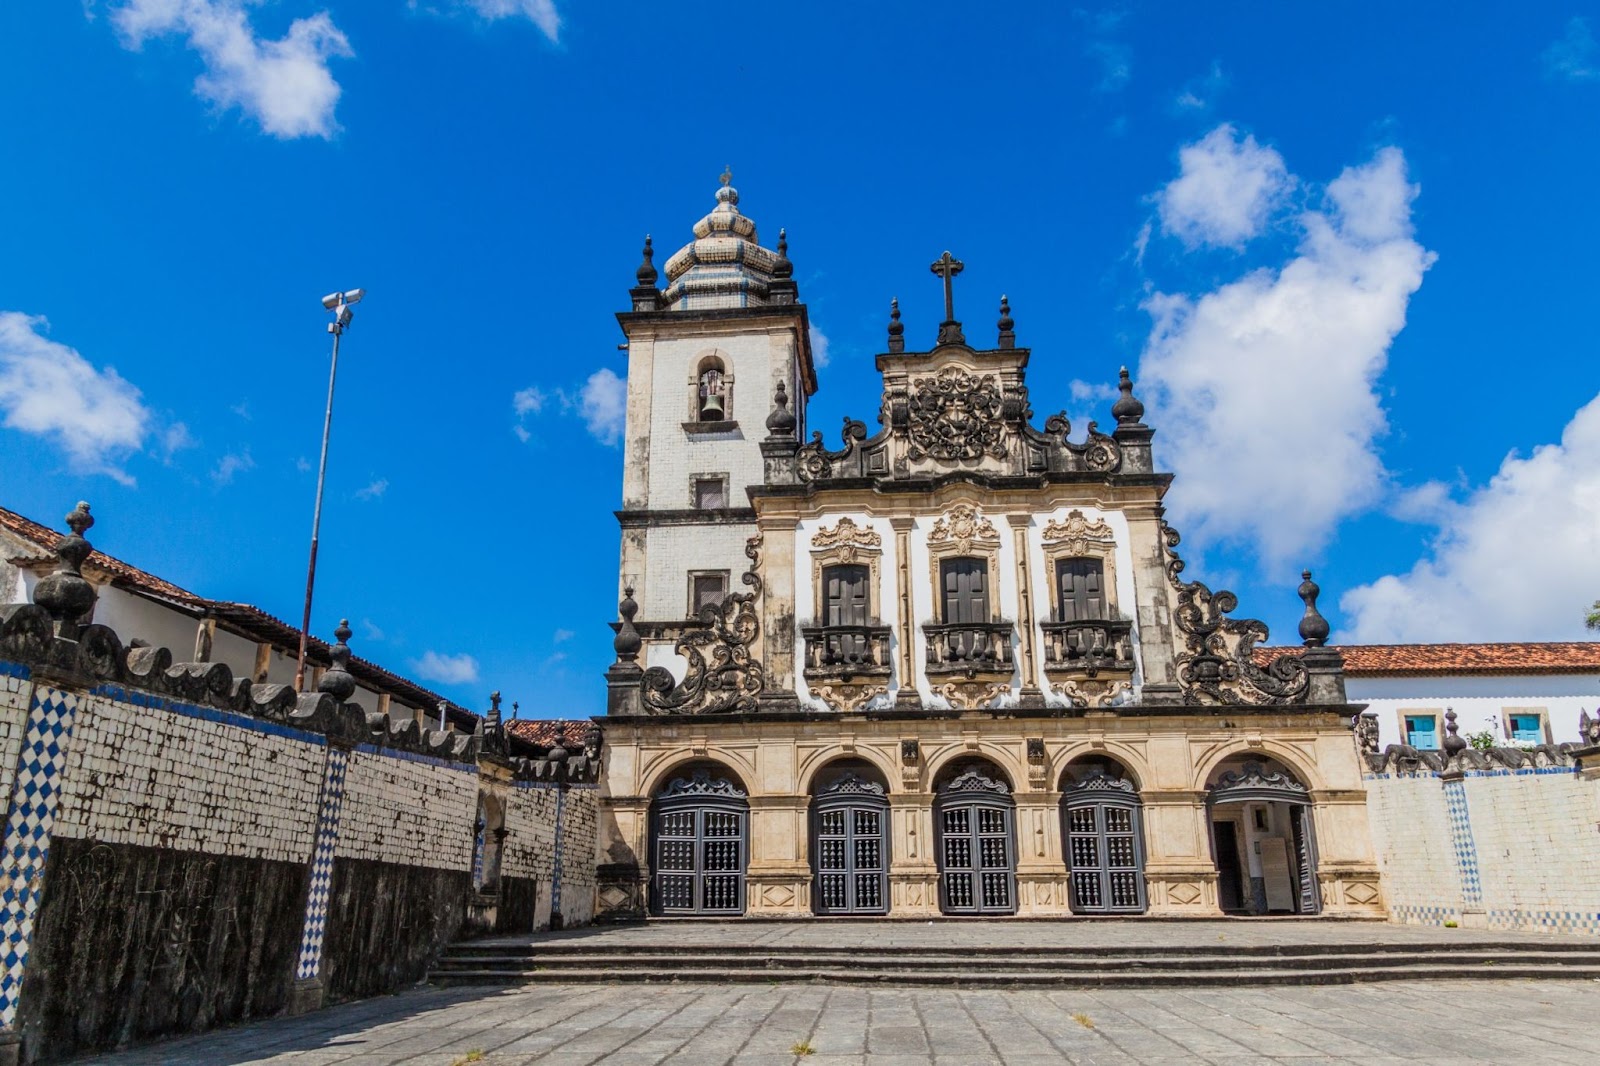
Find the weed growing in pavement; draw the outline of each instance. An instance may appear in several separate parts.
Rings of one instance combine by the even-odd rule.
[[[474,1048],[469,1050],[463,1055],[452,1061],[451,1066],[468,1066],[468,1064],[483,1062],[485,1059],[485,1052],[481,1049]]]
[[[802,1040],[792,1045],[790,1049],[790,1053],[796,1056],[809,1056],[815,1053],[814,1047],[806,1040]]]
[[[1095,1025],[1090,1016],[1083,1012],[1074,1012],[1071,1016],[1073,1020],[1086,1029],[1094,1029]]]

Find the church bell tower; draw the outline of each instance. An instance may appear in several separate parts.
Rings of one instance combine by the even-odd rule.
[[[747,488],[764,480],[761,440],[768,434],[768,419],[792,420],[796,434],[804,433],[806,400],[817,390],[805,306],[800,303],[783,230],[773,250],[761,245],[754,220],[739,211],[740,197],[725,169],[713,209],[693,226],[693,239],[666,259],[664,286],[647,236],[629,310],[618,314],[628,349],[627,398],[619,590],[636,616],[633,626],[639,637],[637,667],[663,666],[681,674],[683,662],[672,646],[706,608],[741,590],[741,576],[754,566],[746,550],[758,530]]]

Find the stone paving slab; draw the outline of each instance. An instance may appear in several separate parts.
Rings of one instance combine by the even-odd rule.
[[[1600,1059],[1594,1020],[1600,981],[1401,982],[1349,986],[1182,990],[1005,991],[806,985],[738,986],[689,984],[642,986],[555,985],[512,989],[425,989],[168,1042],[88,1060],[103,1066],[462,1066],[659,1066],[1011,1066],[1208,1064],[1290,1066],[1508,1063],[1591,1064]]]
[[[881,946],[941,948],[985,947],[1093,948],[1112,947],[1148,948],[1238,946],[1403,945],[1407,946],[1470,943],[1569,943],[1600,950],[1600,936],[1394,924],[1383,922],[1256,918],[1170,921],[1139,919],[968,920],[943,918],[937,921],[852,921],[848,920],[762,921],[653,920],[643,924],[593,927],[559,932],[475,940],[468,943],[474,948],[552,944],[589,946],[599,951],[632,947],[677,947],[685,944],[724,947],[833,947],[866,948]]]

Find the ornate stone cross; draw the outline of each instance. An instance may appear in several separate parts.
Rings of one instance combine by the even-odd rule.
[[[941,277],[943,281],[945,309],[945,320],[941,323],[938,339],[938,344],[955,343],[964,343],[964,337],[960,328],[960,323],[954,319],[952,282],[954,277],[963,271],[964,265],[960,260],[955,259],[947,249],[930,267],[932,273]]]

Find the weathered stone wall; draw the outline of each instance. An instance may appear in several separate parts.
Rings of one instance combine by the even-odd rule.
[[[567,927],[588,923],[593,918],[598,796],[594,787],[574,786],[563,789],[546,784],[519,783],[509,792],[505,809],[506,842],[501,869],[501,909],[495,928],[504,932],[549,928],[552,924],[559,870],[560,925]]]
[[[405,753],[379,752],[365,746],[352,752],[345,782],[345,794],[336,854],[338,858],[471,871],[473,844],[472,826],[476,815],[478,788],[476,766]]]
[[[1600,863],[1600,778],[1569,764],[1444,772],[1427,769],[1368,774],[1366,781],[1369,815],[1391,916],[1399,922],[1440,925],[1449,920],[1468,926],[1600,935],[1600,885],[1593,876]]]

